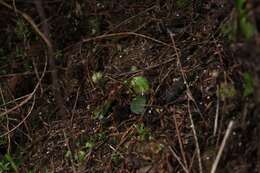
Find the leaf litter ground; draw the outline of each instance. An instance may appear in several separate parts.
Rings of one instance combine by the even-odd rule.
[[[45,2],[52,38],[56,44],[55,62],[58,73],[59,92],[61,93],[64,113],[60,114],[52,88],[51,75],[49,69],[36,94],[35,106],[28,119],[13,132],[1,138],[1,154],[4,155],[9,149],[15,160],[20,160],[19,167],[20,172],[31,170],[42,172],[47,170],[55,172],[136,172],[140,173],[187,172],[209,172],[215,159],[229,122],[235,120],[236,124],[222,154],[217,172],[254,172],[257,158],[254,153],[257,149],[252,132],[254,128],[243,112],[249,110],[254,104],[243,98],[242,74],[240,65],[236,63],[228,44],[221,35],[220,28],[231,12],[231,4],[223,1],[210,1],[200,6],[196,3],[149,1],[135,2],[114,0],[112,1],[92,1],[79,3],[65,2]],[[14,12],[1,7],[1,20],[9,15],[13,20],[2,21],[1,31],[8,31],[8,35],[1,35],[1,47],[8,51],[1,53],[9,58],[1,62],[1,91],[6,103],[31,92],[37,82],[39,72],[44,68],[44,44],[35,36],[17,38],[16,23],[17,18]],[[126,82],[136,76],[142,76],[149,81],[150,91],[145,94],[147,104],[134,114],[131,110],[131,100],[137,95]],[[1,129],[4,133],[17,125],[26,116],[30,103],[9,114],[3,121]],[[38,23],[37,12],[32,4],[17,2],[17,7],[30,15]],[[99,74],[99,82],[92,81],[94,73]],[[214,123],[217,115],[218,124]],[[194,138],[194,128],[196,133]]]

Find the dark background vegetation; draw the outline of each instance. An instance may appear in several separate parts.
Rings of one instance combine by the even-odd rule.
[[[259,99],[259,64],[259,44],[260,2],[251,0],[237,0],[233,1],[217,0],[202,1],[198,0],[145,0],[141,1],[115,0],[0,0],[0,155],[0,173],[9,172],[71,172],[76,173],[91,172],[116,172],[157,173],[180,172],[230,172],[245,173],[260,172],[259,124],[260,120]]]

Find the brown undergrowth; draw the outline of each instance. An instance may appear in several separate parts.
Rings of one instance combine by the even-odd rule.
[[[243,70],[240,60],[236,59],[234,51],[240,45],[231,45],[222,34],[222,26],[230,17],[233,4],[223,1],[194,2],[184,1],[154,1],[146,0],[141,2],[123,1],[58,1],[43,1],[41,8],[46,16],[41,18],[33,1],[16,1],[8,7],[0,4],[0,31],[5,34],[0,34],[0,77],[1,81],[0,148],[1,163],[10,162],[5,156],[11,156],[11,164],[6,171],[29,172],[134,172],[140,173],[193,172],[214,172],[214,164],[217,172],[257,172],[257,138],[252,134],[257,134],[257,126],[254,122],[256,118],[250,116],[257,105],[250,96],[243,96],[244,85],[243,80]],[[147,102],[144,114],[136,114],[131,111],[131,101],[135,94],[127,82],[135,76],[144,76],[149,82],[150,89],[146,96]],[[93,75],[97,73],[101,74],[100,82],[93,81]],[[28,20],[23,14],[31,16]]]

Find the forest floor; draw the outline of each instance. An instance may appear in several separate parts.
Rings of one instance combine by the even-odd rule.
[[[66,173],[125,172],[148,173],[195,172],[222,172],[251,173],[259,171],[256,166],[260,164],[259,137],[259,115],[255,77],[257,48],[257,35],[247,43],[239,33],[232,35],[232,24],[236,19],[236,10],[233,3],[222,0],[198,1],[178,0],[174,1],[146,0],[141,1],[117,0],[98,0],[79,1],[45,0],[42,4],[31,1],[0,1],[0,141],[0,172],[23,172],[28,173],[45,172]]]

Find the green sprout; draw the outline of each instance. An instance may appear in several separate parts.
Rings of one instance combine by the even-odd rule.
[[[130,82],[131,87],[132,87],[136,94],[140,94],[142,95],[148,92],[149,90],[149,83],[147,79],[145,77],[141,76],[135,76],[137,77],[133,77]]]
[[[150,129],[148,129],[143,125],[145,124],[137,124],[139,125],[134,125],[134,126],[136,129],[139,136],[140,140],[144,141],[145,140],[153,138],[151,136],[151,134],[149,130]]]
[[[92,79],[93,83],[97,84],[98,83],[102,80],[103,76],[104,75],[100,72],[94,72],[92,76]]]

